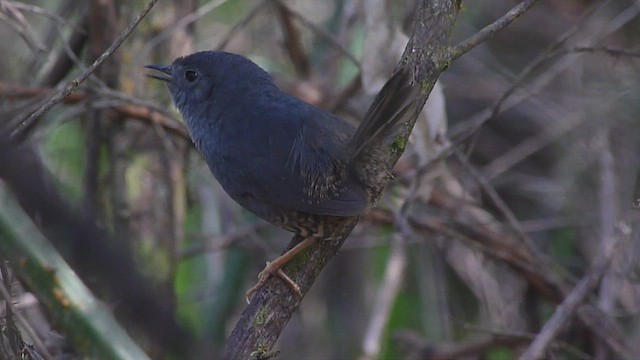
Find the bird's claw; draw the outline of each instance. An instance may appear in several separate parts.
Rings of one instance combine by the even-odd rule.
[[[258,282],[246,292],[246,299],[247,303],[250,303],[250,300],[253,296],[267,281],[272,275],[276,275],[279,277],[290,287],[292,291],[298,298],[302,298],[302,293],[300,288],[298,284],[289,277],[282,269],[278,267],[272,266],[272,263],[268,262],[265,267],[258,275]]]

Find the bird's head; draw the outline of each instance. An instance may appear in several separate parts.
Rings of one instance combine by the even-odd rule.
[[[144,67],[160,72],[148,75],[148,76],[167,83],[174,103],[187,122],[207,118],[206,114],[211,114],[220,111],[222,107],[237,105],[238,102],[246,101],[256,91],[264,91],[275,88],[270,76],[256,64],[242,56],[220,51],[203,51],[175,59],[172,65],[148,65]]]

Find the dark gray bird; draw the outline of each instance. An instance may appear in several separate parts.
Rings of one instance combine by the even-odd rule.
[[[271,274],[278,273],[299,295],[299,288],[279,269],[316,239],[324,237],[324,223],[332,217],[346,217],[355,216],[365,211],[375,196],[374,186],[389,175],[383,160],[385,148],[379,145],[391,136],[395,125],[414,109],[418,86],[413,85],[413,72],[407,67],[403,67],[393,75],[376,98],[357,129],[345,121],[279,90],[267,72],[245,57],[221,51],[204,51],[176,59],[171,66],[151,65],[146,67],[162,72],[149,76],[167,82],[174,103],[184,118],[192,140],[205,159],[211,171],[231,198],[256,215],[303,238],[302,242],[267,266],[259,275],[259,283],[247,292],[248,297],[266,281]]]

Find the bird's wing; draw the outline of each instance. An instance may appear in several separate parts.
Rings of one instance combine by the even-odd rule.
[[[367,196],[363,187],[354,180],[344,168],[342,153],[346,139],[351,135],[352,129],[341,120],[306,104],[300,106],[289,104],[284,111],[274,110],[273,114],[263,119],[260,131],[269,134],[267,139],[254,141],[263,141],[262,151],[256,152],[247,169],[245,179],[250,182],[249,187],[254,190],[256,197],[263,201],[276,206],[314,214],[337,216],[353,216],[361,213],[367,208]],[[313,117],[314,121],[308,121],[309,116]],[[286,120],[280,116],[290,116]]]

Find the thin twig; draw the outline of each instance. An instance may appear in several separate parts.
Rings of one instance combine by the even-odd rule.
[[[293,9],[283,2],[279,0],[272,0],[275,2],[288,12],[294,17],[298,19],[302,24],[314,32],[319,36],[324,39],[332,46],[350,60],[356,67],[360,68],[360,63],[358,59],[348,50],[341,45],[334,37],[323,29],[316,25],[311,22],[307,19],[301,14]]]
[[[626,50],[628,49],[611,48],[604,46],[597,46],[593,47],[587,46],[576,46],[576,47],[565,49],[560,49],[555,52],[558,55],[573,53],[603,53],[610,56],[615,57],[625,57],[640,58],[640,52],[636,51]]]
[[[256,6],[247,12],[247,13],[243,18],[236,22],[222,38],[222,41],[218,44],[216,48],[221,50],[225,48],[230,41],[238,30],[245,26],[258,14],[259,14],[263,7],[267,5],[269,1],[260,1]]]
[[[0,20],[3,20],[19,34],[32,51],[41,53],[47,50],[45,46],[37,41],[35,38],[34,32],[24,16],[19,10],[14,2],[4,0],[0,0]]]
[[[164,29],[160,33],[149,40],[143,52],[145,54],[155,47],[165,39],[172,35],[176,30],[189,25],[201,18],[221,5],[226,1],[223,0],[213,0],[203,5],[191,13],[185,16]],[[181,6],[180,3],[176,3],[176,6]]]
[[[371,318],[368,325],[363,339],[362,346],[363,355],[361,357],[362,360],[379,358],[384,332],[403,280],[407,264],[407,245],[405,240],[411,238],[413,233],[403,214],[396,214],[396,222],[400,233],[395,235],[391,247],[391,253],[388,259],[382,283],[379,288],[375,297],[375,302],[371,311]]]
[[[546,51],[539,55],[528,64],[520,72],[509,87],[494,104],[463,121],[457,128],[452,129],[451,134],[458,140],[454,140],[452,146],[458,145],[474,133],[485,123],[496,117],[500,113],[517,104],[531,95],[547,83],[545,82],[539,82],[534,86],[530,86],[530,91],[514,99],[512,95],[521,87],[522,82],[545,63],[550,60],[549,54],[557,49],[579,30],[585,20],[612,1],[613,0],[607,0],[594,6],[589,9],[581,16],[581,20],[560,36],[558,39],[548,46]],[[507,99],[513,99],[508,104]]]
[[[615,225],[617,217],[616,200],[617,196],[616,189],[615,161],[611,149],[611,145],[609,140],[610,132],[609,127],[605,125],[596,135],[596,142],[600,144],[600,189],[599,194],[600,216],[600,251],[603,253],[608,253],[611,246],[615,246]],[[607,315],[612,316],[615,308],[616,291],[614,283],[613,274],[609,273],[603,276],[598,296],[598,306]],[[596,358],[606,358],[610,356],[604,342],[599,340],[595,345]]]
[[[428,342],[419,335],[409,330],[400,331],[394,332],[393,337],[396,342],[402,345],[401,348],[408,348],[405,354],[405,358],[417,359],[442,360],[473,358],[485,358],[487,353],[495,348],[516,348],[528,342],[526,337],[508,334],[509,335],[487,335],[472,339],[453,343],[439,343],[435,344]]]
[[[492,336],[505,337],[514,337],[524,339],[528,344],[535,339],[536,333],[520,332],[516,331],[482,327],[470,324],[462,324],[462,329],[483,333],[487,333]],[[568,343],[558,340],[552,346],[568,353],[571,358],[588,360],[593,358],[591,356],[580,349]]]
[[[479,246],[488,254],[508,263],[524,276],[531,285],[544,296],[554,302],[564,301],[570,292],[560,281],[552,269],[536,260],[529,257],[522,247],[515,247],[513,241],[506,241],[500,238],[501,234],[496,234],[482,226],[477,225],[473,226],[461,222],[457,217],[442,221],[431,218],[423,218],[411,217],[409,222],[416,231],[429,230],[441,233],[449,237],[459,239],[473,246]],[[631,351],[623,338],[621,330],[599,309],[589,304],[585,304],[578,312],[579,317],[591,331],[604,341],[621,357],[628,355]],[[448,199],[446,194],[437,194],[432,196],[431,203],[448,213],[453,212],[454,200]]]
[[[583,214],[585,215],[563,216],[558,216],[546,217],[535,219],[521,220],[520,223],[524,231],[528,233],[535,232],[540,232],[567,227],[585,227],[594,225],[594,220],[598,220],[596,216],[589,214]]]
[[[455,151],[457,158],[461,163],[467,172],[476,179],[482,188],[490,198],[494,204],[500,211],[507,221],[507,223],[517,237],[521,239],[528,248],[538,259],[546,263],[550,260],[539,251],[531,239],[522,228],[522,227],[515,215],[486,178],[469,163],[466,157],[463,156],[460,151]]]
[[[12,137],[17,137],[33,125],[37,119],[70,94],[100,66],[127,38],[135,28],[159,0],[151,0],[136,17],[118,37],[96,60],[75,79],[67,83],[62,89],[58,91],[46,102],[26,119],[22,121],[16,129],[11,133]]]
[[[182,251],[179,256],[183,259],[201,255],[207,252],[213,252],[223,250],[228,248],[235,242],[239,241],[255,234],[255,233],[268,225],[266,222],[258,222],[260,223],[248,225],[228,234],[222,234],[212,237],[206,239],[206,243],[184,249]]]
[[[292,14],[281,2],[277,1],[273,3],[276,11],[279,16],[280,23],[284,37],[284,44],[290,59],[292,62],[299,76],[303,78],[308,78],[310,74],[310,63],[309,56],[304,48],[299,30],[292,21]]]
[[[585,118],[574,111],[569,110],[567,115],[561,113],[559,114],[555,113],[547,117],[549,119],[557,118],[558,121],[553,122],[548,126],[542,128],[540,132],[524,140],[505,152],[496,157],[480,170],[486,179],[491,180],[504,173],[512,167],[543,148],[559,140],[564,139],[567,133],[584,124]]]
[[[28,11],[36,14],[41,15],[50,19],[59,25],[65,25],[66,21],[61,17],[54,13],[48,11],[38,6],[15,1],[1,1],[6,4],[9,4],[17,9]]]
[[[602,252],[595,262],[591,271],[584,277],[580,281],[564,300],[557,308],[553,315],[547,322],[526,351],[520,358],[520,360],[531,360],[540,359],[544,357],[547,350],[561,330],[573,316],[589,294],[592,289],[596,286],[608,268],[618,246],[621,242],[619,236],[611,240],[616,243],[610,246],[607,252]]]
[[[451,61],[455,60],[481,43],[494,36],[499,31],[503,29],[535,5],[538,0],[524,0],[504,15],[472,36],[458,44],[450,50]]]
[[[1,264],[2,269],[3,281],[0,281],[0,295],[4,298],[8,308],[11,313],[15,318],[31,340],[35,345],[38,350],[45,359],[54,359],[47,349],[43,341],[33,328],[29,322],[15,306],[13,303],[11,295],[8,286],[10,285],[5,286],[5,283],[9,284],[9,279],[4,277],[9,273],[6,270],[6,265],[3,260],[0,260],[4,263]],[[7,317],[7,321],[12,321]]]
[[[187,131],[182,123],[176,119],[165,109],[150,102],[106,88],[106,86],[102,86],[98,91],[102,94],[116,100],[108,100],[97,102],[93,104],[94,108],[99,108],[112,109],[125,118],[151,122],[152,125],[157,124],[163,127],[168,131],[188,140],[189,138]],[[0,98],[5,98],[14,100],[19,99],[37,97],[42,95],[51,89],[43,87],[30,87],[15,85],[4,84],[0,82]],[[73,104],[79,103],[87,97],[86,93],[82,91],[77,91],[63,98],[64,103]]]

